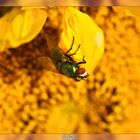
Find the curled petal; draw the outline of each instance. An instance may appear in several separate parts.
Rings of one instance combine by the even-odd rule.
[[[70,50],[70,54],[74,53],[76,50],[79,44],[80,44],[80,47],[76,53],[73,57],[76,61],[81,61],[84,55],[87,63],[84,65],[86,69],[87,69],[89,73],[94,69],[103,53],[104,49],[104,37],[103,32],[90,17],[86,14],[81,12],[75,8],[71,7],[67,8],[65,8],[65,10],[63,22],[63,30],[60,41],[59,46],[61,48],[65,51],[69,50],[70,47],[72,43],[72,39],[74,36],[74,42],[71,52]]]
[[[4,27],[1,29],[0,38],[0,45],[1,45],[0,49],[1,51],[7,48],[13,47],[17,47],[25,43],[29,42],[37,36],[41,30],[45,22],[47,17],[47,13],[46,12],[43,8],[39,8],[31,7],[26,8],[22,7],[24,8],[14,8],[9,12],[2,17],[0,19],[0,27]]]
[[[13,9],[4,15],[0,18],[0,25],[1,29],[0,34],[0,51],[2,51],[10,46],[9,42],[7,38],[7,37],[10,27],[11,22],[14,17],[20,12],[20,8],[13,8]]]
[[[47,14],[45,10],[38,8],[32,8],[30,9],[26,9],[20,12],[13,20],[10,25],[9,33],[8,34],[8,38],[10,42],[10,44],[14,47],[18,46],[24,43],[26,43],[30,41],[36,37],[38,35],[42,28],[46,20],[47,16]]]
[[[131,15],[132,14],[140,17],[140,7],[139,6],[135,6],[129,7],[131,6],[128,6],[124,7],[124,8],[131,13],[128,13]]]
[[[136,16],[140,17],[140,7],[138,6],[131,6],[133,7],[129,6],[124,6],[126,7],[122,6],[120,7],[116,6],[113,6],[113,10],[120,13],[124,15],[131,16]]]

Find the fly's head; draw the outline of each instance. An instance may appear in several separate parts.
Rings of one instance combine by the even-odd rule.
[[[81,68],[77,69],[76,73],[75,80],[79,81],[88,77],[89,75],[84,68]]]

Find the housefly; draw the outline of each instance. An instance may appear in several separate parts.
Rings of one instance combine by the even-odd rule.
[[[52,41],[50,37],[50,36],[47,35],[46,38],[48,47],[51,55],[50,56],[50,58],[45,57],[40,57],[39,59],[40,63],[42,60],[42,63],[46,65],[50,59],[51,58],[52,61],[55,66],[56,71],[65,75],[78,81],[80,81],[80,80],[85,78],[89,75],[88,74],[85,69],[85,68],[80,67],[80,63],[81,64],[87,63],[86,62],[83,57],[82,61],[78,62],[77,62],[71,57],[74,56],[80,47],[80,43],[79,46],[78,45],[77,49],[73,54],[69,54],[72,49],[74,42],[74,38],[73,36],[72,43],[70,49],[66,52],[65,52],[60,48],[53,45],[52,46]],[[48,67],[53,67],[49,65]]]

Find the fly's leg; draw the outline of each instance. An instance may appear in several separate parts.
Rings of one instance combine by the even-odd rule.
[[[72,43],[70,48],[66,53],[67,56],[68,54],[71,50],[73,46],[74,42],[74,35],[73,38]]]
[[[85,57],[84,55],[82,61],[77,63],[77,65],[83,64],[87,63],[86,62],[84,58]]]
[[[70,59],[67,61],[72,60],[71,56],[76,54],[76,53],[80,47],[80,43],[77,49],[74,53],[69,55],[68,53],[71,51],[74,43],[74,35],[73,38],[72,43],[70,49],[64,54]]]
[[[79,45],[74,53],[69,55],[70,56],[71,56],[75,55],[79,48],[80,48],[80,43]]]
[[[71,60],[72,60],[71,56],[75,55],[79,48],[80,48],[80,43],[77,49],[74,53],[69,55],[67,53],[66,56]],[[84,59],[84,61],[85,61],[85,60]],[[79,63],[80,63],[80,62],[79,61]]]
[[[74,42],[74,35],[73,38],[72,43],[70,48],[66,53],[67,56],[71,56],[75,55],[79,48],[80,48],[80,43],[76,51],[72,54],[68,55],[68,54],[72,49]]]

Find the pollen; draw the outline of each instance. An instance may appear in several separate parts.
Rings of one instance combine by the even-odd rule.
[[[73,80],[62,74],[53,72],[42,67],[35,62],[35,57],[47,55],[46,50],[47,45],[44,46],[44,35],[48,30],[53,33],[56,38],[58,38],[56,31],[61,32],[62,28],[61,22],[64,11],[62,7],[48,7],[47,10],[48,19],[39,35],[32,41],[28,43],[12,49],[8,49],[0,53],[0,133],[101,133],[105,132],[118,133],[139,133],[140,127],[140,108],[139,110],[140,102],[140,47],[140,21],[138,17],[127,15],[111,7],[77,7],[77,9],[84,13],[89,15],[102,30],[104,34],[105,51],[95,69],[93,67],[91,73],[87,79],[79,82]],[[94,38],[99,46],[101,40],[96,32],[96,38]],[[87,63],[89,67],[92,67],[90,63]],[[88,47],[86,51],[91,51]],[[83,31],[83,37],[86,35]],[[93,58],[91,62],[95,62]]]

